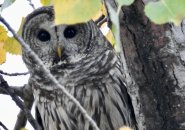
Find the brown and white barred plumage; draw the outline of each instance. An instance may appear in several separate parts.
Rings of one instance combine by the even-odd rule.
[[[130,126],[135,129],[136,123],[130,98],[125,87],[121,63],[119,58],[110,44],[96,26],[92,20],[87,23],[84,23],[71,26],[65,25],[59,25],[55,26],[53,21],[54,19],[53,7],[43,7],[36,10],[27,17],[24,24],[22,35],[24,39],[41,59],[54,76],[81,104],[86,110],[90,116],[94,119],[101,130],[118,130],[120,127],[125,125]],[[92,126],[86,121],[81,113],[74,103],[73,103],[64,95],[60,89],[53,85],[53,83],[42,73],[40,68],[28,54],[23,49],[23,59],[27,66],[31,74],[29,82],[33,89],[36,103],[38,119],[44,128],[44,130],[92,130]],[[65,37],[64,32],[69,27],[75,28],[76,32],[74,37]],[[40,38],[40,30],[47,31],[49,35],[43,34],[46,39]],[[58,54],[58,47],[62,48],[61,57]]]

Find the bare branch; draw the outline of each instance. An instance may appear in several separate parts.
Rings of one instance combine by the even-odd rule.
[[[32,106],[34,101],[32,90],[30,86],[26,84],[26,85],[23,86],[20,90],[16,91],[15,90],[16,94],[18,94],[24,101],[25,106],[31,111]],[[19,114],[18,114],[16,123],[14,129],[15,130],[19,130],[24,127],[26,126],[27,120],[26,116],[24,112],[25,111],[20,110]]]
[[[24,100],[31,100],[32,96],[31,98],[32,94],[32,91],[30,86],[26,84],[27,85],[21,86],[9,86],[9,90],[10,88],[12,92],[23,99]],[[4,90],[4,89],[0,87],[0,94],[10,95],[5,91],[7,90]]]
[[[28,44],[26,44],[22,38],[16,34],[14,30],[10,26],[3,17],[0,16],[0,20],[8,29],[13,35],[15,38],[22,46],[31,57],[34,58],[38,66],[39,65],[42,72],[43,70],[43,72],[56,86],[62,90],[62,91],[66,96],[67,97],[76,105],[81,112],[84,117],[88,122],[89,120],[89,122],[95,130],[99,130],[99,129],[95,121],[89,116],[87,112],[83,107],[78,101],[78,100],[71,95],[57,80],[50,72],[45,66],[41,60],[39,58],[31,49]]]
[[[12,92],[13,92],[18,96],[22,98],[22,94],[23,90],[22,91],[23,87],[19,87],[9,86],[9,90],[10,88]],[[4,90],[4,89],[0,87],[0,94],[10,95]]]
[[[9,76],[18,76],[25,75],[29,74],[29,72],[19,73],[10,73],[4,72],[1,70],[0,69],[0,74],[6,75]]]
[[[42,130],[41,129],[38,123],[33,117],[31,114],[30,110],[28,109],[24,103],[20,100],[18,96],[16,96],[16,94],[12,90],[7,83],[3,78],[1,74],[0,76],[0,87],[6,91],[6,93],[8,93],[12,98],[16,104],[22,111],[24,111],[25,114],[30,123],[34,128],[34,129],[38,130]]]
[[[32,4],[32,0],[26,0],[30,3],[29,4],[33,9],[34,11],[35,9],[35,7],[33,3]]]
[[[98,19],[94,21],[97,25],[104,19],[106,18],[105,15],[101,15]]]
[[[21,109],[18,115],[17,114],[17,118],[14,128],[14,130],[20,130],[21,128],[25,128],[27,122],[27,118],[25,114]]]
[[[24,112],[24,111],[21,110],[18,115],[17,118],[16,124],[15,125],[14,130],[19,130],[24,127],[26,126],[27,120],[26,116]],[[26,92],[25,89],[24,90],[25,94],[24,92],[24,95],[27,94],[27,96],[24,96],[24,103],[27,108],[31,111],[31,109],[33,105],[34,99],[31,91],[31,93],[30,92],[29,89],[31,90],[31,86],[30,88],[27,84],[28,87],[24,87],[27,88],[26,90],[29,91],[29,92]]]
[[[97,23],[97,26],[100,27],[105,23],[107,22],[107,18],[105,16],[102,20]]]
[[[26,85],[20,87],[16,86],[9,86],[9,87],[14,94],[22,98],[23,101],[24,99],[24,103],[26,107],[30,110],[31,110],[33,104],[34,98],[33,100],[32,90],[30,86],[26,84]],[[25,111],[20,110],[19,114],[18,114],[16,123],[14,129],[15,130],[19,130],[24,127],[25,127],[27,120],[26,116],[24,112]],[[5,94],[9,95],[10,94],[5,91],[7,90],[2,89],[1,87],[0,90],[0,94]]]
[[[4,130],[8,130],[8,129],[0,120],[0,126],[2,126]]]

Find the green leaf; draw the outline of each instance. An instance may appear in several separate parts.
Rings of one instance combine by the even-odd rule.
[[[13,4],[15,1],[16,0],[4,0],[3,4],[1,5],[0,10],[1,11],[6,8]]]
[[[145,6],[145,10],[144,10],[146,14],[151,20],[157,24],[163,24],[168,22],[172,22],[176,25],[179,25],[185,16],[185,0],[161,0],[157,2],[150,2]]]
[[[117,1],[120,7],[121,6],[126,5],[127,6],[131,5],[134,1],[135,0],[117,0]]]
[[[85,22],[89,21],[93,16],[97,16],[96,15],[101,9],[101,0],[54,0],[54,5],[56,20],[55,18],[55,23],[58,24],[73,24]]]

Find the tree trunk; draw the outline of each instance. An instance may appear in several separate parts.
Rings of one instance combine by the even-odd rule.
[[[130,94],[132,98],[133,105],[139,130],[185,130],[185,100],[184,102],[185,94],[185,48],[185,35],[183,31],[185,31],[185,21],[180,27],[176,27],[170,24],[157,25],[153,23],[145,16],[144,10],[144,6],[148,0],[136,0],[131,6],[126,7],[122,7],[120,14],[121,40],[126,61],[127,67],[128,65],[129,74],[132,80],[128,88]],[[115,0],[108,0],[112,6],[116,8]]]

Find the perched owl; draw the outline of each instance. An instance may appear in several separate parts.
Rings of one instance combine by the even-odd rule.
[[[101,130],[117,130],[121,127],[126,125],[136,130],[136,124],[131,100],[125,87],[121,62],[115,51],[109,42],[105,38],[99,29],[93,21],[74,25],[54,25],[54,12],[53,7],[43,7],[36,10],[26,17],[23,27],[22,36],[25,41],[39,57],[57,80],[62,85],[77,99],[96,123]],[[37,118],[44,130],[92,130],[92,127],[79,110],[74,103],[63,94],[61,90],[55,86],[53,82],[42,72],[40,66],[36,64],[35,60],[23,49],[23,59],[31,74],[29,82],[32,87],[37,109]]]

